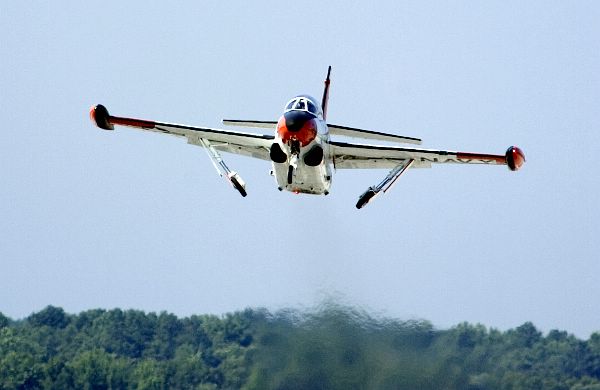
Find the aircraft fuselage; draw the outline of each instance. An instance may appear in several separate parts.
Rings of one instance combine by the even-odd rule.
[[[329,132],[320,108],[313,98],[305,95],[300,95],[292,99],[277,124],[274,143],[271,148],[271,157],[273,168],[273,174],[280,190],[287,190],[295,193],[318,194],[328,194],[331,186],[332,170],[332,162],[329,149]]]

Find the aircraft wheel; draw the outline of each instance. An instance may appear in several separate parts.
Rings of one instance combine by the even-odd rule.
[[[231,182],[235,189],[238,190],[242,197],[246,197],[247,195],[247,193],[245,189],[234,176],[231,179]]]
[[[360,197],[356,205],[356,209],[360,209],[366,205],[376,194],[374,190],[369,189]]]
[[[288,184],[292,184],[293,179],[294,167],[290,165],[288,170],[288,174],[287,178]]]

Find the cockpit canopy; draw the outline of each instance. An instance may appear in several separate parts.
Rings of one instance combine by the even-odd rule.
[[[318,117],[322,117],[322,111],[320,106],[316,103],[315,99],[307,95],[299,95],[290,100],[287,104],[284,112],[295,110],[308,112]]]

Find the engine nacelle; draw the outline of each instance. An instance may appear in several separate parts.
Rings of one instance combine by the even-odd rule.
[[[526,160],[523,151],[519,148],[515,146],[512,146],[508,148],[505,156],[507,165],[511,171],[516,171],[522,167]]]
[[[318,166],[323,161],[324,153],[323,149],[320,145],[316,144],[307,152],[305,154],[303,158],[304,161],[306,165],[313,167]]]
[[[287,154],[283,151],[280,145],[276,142],[271,145],[270,150],[270,157],[273,162],[280,163],[284,163],[286,162],[288,158]]]

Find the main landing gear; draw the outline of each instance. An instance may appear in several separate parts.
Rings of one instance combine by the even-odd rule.
[[[245,183],[238,173],[231,171],[222,158],[218,152],[208,140],[201,138],[200,142],[205,149],[214,166],[217,171],[218,175],[221,177],[225,176],[232,186],[234,188],[240,193],[242,197],[246,197],[247,193],[245,187]]]
[[[360,197],[356,205],[356,209],[360,209],[370,202],[370,201],[382,191],[385,193],[387,191],[394,185],[396,181],[400,176],[403,173],[411,166],[414,160],[410,160],[404,161],[391,170],[385,178],[378,185],[369,187]]]

